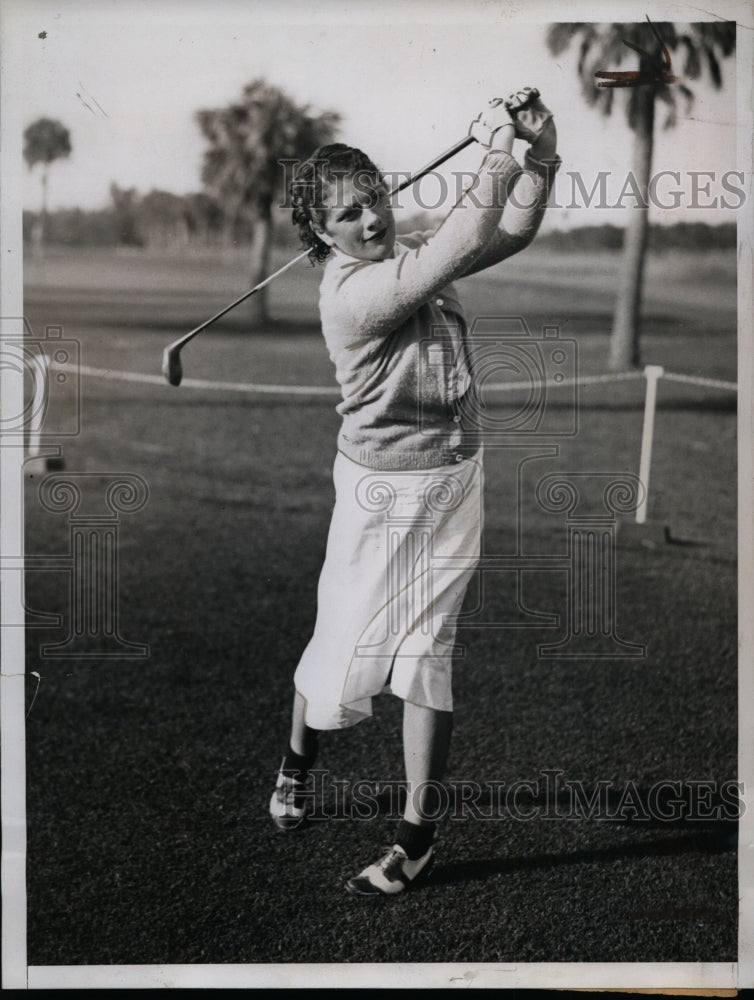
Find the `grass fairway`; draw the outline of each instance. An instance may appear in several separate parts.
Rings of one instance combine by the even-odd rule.
[[[73,601],[66,572],[41,569],[27,573],[27,605],[64,616],[61,627],[28,630],[28,669],[42,676],[27,723],[29,964],[488,962],[735,962],[737,955],[737,854],[729,788],[737,770],[736,581],[736,394],[662,382],[656,425],[649,518],[670,528],[672,543],[623,540],[616,550],[616,631],[622,640],[647,646],[643,658],[551,659],[537,652],[563,635],[568,593],[563,568],[512,573],[487,574],[479,612],[458,632],[465,649],[454,676],[455,722],[449,777],[451,790],[487,782],[472,809],[461,793],[443,827],[435,873],[427,887],[394,900],[360,901],[347,896],[342,883],[375,856],[394,828],[396,803],[385,783],[401,779],[400,703],[388,695],[375,702],[375,718],[351,730],[323,735],[320,766],[327,770],[319,819],[298,836],[276,833],[266,811],[287,732],[293,670],[314,622],[317,583],[333,499],[331,477],[338,423],[334,397],[258,395],[82,377],[80,434],[63,442],[66,473],[79,473],[88,513],[101,514],[109,477],[131,472],[148,484],[148,503],[118,520],[119,632],[123,639],[149,645],[146,659],[104,658],[96,636],[71,659],[40,655],[40,647],[66,639]],[[37,336],[55,324],[80,343],[84,366],[157,375],[163,348],[246,288],[245,262],[238,254],[174,261],[137,254],[57,252],[27,267],[26,313]],[[566,556],[566,517],[536,505],[535,485],[546,474],[637,474],[644,386],[638,381],[582,387],[576,403],[556,394],[548,398],[556,428],[576,414],[576,434],[490,448],[486,457],[486,553]],[[575,342],[580,374],[603,372],[617,259],[610,254],[553,257],[534,248],[505,266],[461,284],[469,316],[523,316],[535,335],[547,324]],[[643,359],[677,372],[736,378],[735,258],[733,254],[650,259]],[[185,376],[222,381],[332,386],[334,377],[315,321],[318,273],[303,266],[273,285],[271,324],[252,330],[242,308],[184,350]],[[72,521],[40,503],[41,476],[26,477],[26,552],[44,557],[68,553]],[[348,816],[354,782],[373,784],[379,807],[371,820]],[[609,814],[573,819],[574,785],[589,796],[603,788]],[[499,785],[528,782],[498,811]],[[664,815],[643,809],[662,780]],[[558,625],[532,627],[534,612],[557,617]],[[51,406],[51,421],[66,417],[67,399]],[[500,396],[493,411],[503,416],[517,404]],[[593,514],[602,500],[597,487],[586,499]]]

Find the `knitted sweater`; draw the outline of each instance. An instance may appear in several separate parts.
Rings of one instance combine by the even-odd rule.
[[[481,442],[475,407],[463,404],[473,378],[464,313],[453,280],[500,261],[526,246],[536,233],[545,209],[551,180],[559,163],[550,171],[528,158],[526,171],[507,153],[492,151],[485,156],[474,189],[463,196],[434,233],[399,237],[393,257],[380,261],[361,261],[335,250],[326,267],[320,288],[320,309],[323,333],[344,396],[336,411],[343,417],[337,447],[349,458],[369,468],[386,470],[425,469],[452,464],[475,454]],[[509,191],[514,192],[503,215]]]

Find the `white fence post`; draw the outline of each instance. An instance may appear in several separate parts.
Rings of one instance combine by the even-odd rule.
[[[644,416],[641,449],[639,477],[643,487],[643,494],[636,508],[636,524],[645,524],[647,513],[651,460],[657,384],[658,380],[665,374],[662,366],[648,365],[643,369],[647,384],[646,389]]]
[[[46,411],[48,395],[49,369],[46,355],[44,349],[36,359],[41,377],[37,373],[33,373],[34,381],[32,407],[29,424],[28,458],[38,458],[40,451],[41,431]]]

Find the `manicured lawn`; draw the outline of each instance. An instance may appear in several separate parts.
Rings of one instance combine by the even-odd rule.
[[[486,457],[486,552],[551,555],[561,568],[525,571],[518,593],[511,573],[486,574],[481,609],[458,634],[466,649],[455,674],[456,715],[449,779],[451,788],[474,782],[530,782],[520,795],[521,813],[481,817],[460,808],[443,825],[435,876],[425,889],[377,905],[348,897],[341,883],[375,856],[395,825],[388,798],[372,821],[337,817],[353,783],[401,781],[400,704],[388,696],[378,700],[373,721],[323,737],[324,818],[299,835],[281,835],[269,823],[267,805],[286,737],[293,669],[310,633],[332,500],[331,470],[338,424],[334,398],[252,394],[81,378],[81,433],[63,444],[66,472],[86,473],[84,494],[101,507],[110,476],[135,473],[148,485],[145,507],[119,516],[119,635],[150,647],[145,659],[97,657],[99,638],[90,639],[91,659],[42,657],[39,646],[66,638],[71,604],[66,573],[41,569],[27,575],[28,606],[64,615],[62,628],[29,629],[27,667],[42,677],[27,724],[29,865],[29,964],[388,962],[734,962],[737,954],[736,830],[719,796],[737,768],[736,394],[661,382],[650,499],[651,524],[670,527],[671,543],[617,537],[615,629],[621,640],[647,646],[642,658],[545,658],[537,648],[562,638],[566,613],[567,518],[536,503],[536,483],[547,474],[591,474],[590,510],[601,504],[600,478],[638,472],[644,382],[584,386],[577,396],[548,396],[556,427],[576,415],[576,434],[490,448]],[[27,315],[37,336],[56,323],[80,343],[83,365],[158,375],[162,349],[246,288],[245,262],[240,255],[172,259],[98,252],[55,252],[27,267]],[[579,373],[603,372],[617,260],[612,254],[554,256],[533,249],[506,267],[466,282],[468,316],[523,317],[535,337],[548,324],[576,343]],[[676,371],[736,379],[735,255],[689,255],[649,261],[644,359]],[[271,324],[250,329],[241,310],[184,349],[186,376],[223,381],[333,386],[332,368],[316,326],[317,273],[302,266],[273,287]],[[659,781],[712,783],[711,815],[568,818],[570,780],[590,792],[605,781],[614,807],[632,782],[643,800]],[[41,505],[39,474],[27,479],[27,552],[37,555],[66,554],[71,521]],[[555,627],[532,626],[531,612],[560,616]],[[517,403],[500,395],[490,405],[501,416]],[[561,772],[556,790],[545,788],[546,771]]]

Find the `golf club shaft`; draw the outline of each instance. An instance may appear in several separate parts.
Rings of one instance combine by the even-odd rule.
[[[407,178],[389,193],[393,195],[403,190],[417,181],[431,171],[445,162],[467,146],[476,140],[471,136],[467,135],[418,171]]]
[[[175,343],[182,345],[216,321],[279,276],[296,263],[308,255],[309,250],[307,249],[277,270],[253,288],[247,291],[204,323],[194,329]],[[407,178],[390,192],[392,196],[398,193],[415,182],[474,141],[471,136],[466,136],[416,173]]]
[[[181,347],[199,333],[215,322],[256,292],[271,282],[277,277],[308,255],[309,250],[307,249],[277,270],[251,289],[247,291],[231,303],[202,324],[194,329],[174,343],[170,349]]]
[[[261,282],[240,296],[220,311],[166,348],[163,355],[163,373],[170,384],[179,386],[182,376],[182,371],[179,356],[181,349],[193,338],[294,265],[308,255],[310,251],[307,249],[288,262]],[[418,171],[407,178],[389,193],[393,195],[403,190],[449,159],[475,140],[469,135],[467,135]]]

